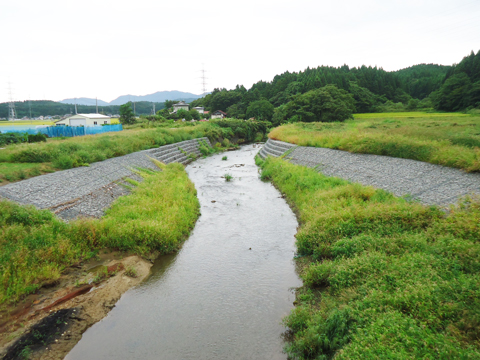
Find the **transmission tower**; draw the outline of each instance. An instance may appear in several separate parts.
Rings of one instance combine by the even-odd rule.
[[[201,69],[202,77],[201,75],[202,83],[202,94],[205,94],[207,91],[207,89],[206,84],[207,86],[206,79],[207,79],[205,75],[206,71],[204,68],[203,63],[202,65],[202,71]]]
[[[16,114],[15,105],[13,99],[11,84],[10,82],[8,83],[9,87],[9,99],[8,110],[9,108],[8,115],[8,120],[15,120],[16,118]]]

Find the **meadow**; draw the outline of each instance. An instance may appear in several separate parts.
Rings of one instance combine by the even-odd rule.
[[[34,292],[45,284],[58,279],[65,268],[80,261],[94,257],[102,249],[107,248],[141,255],[170,253],[178,248],[182,241],[187,238],[199,215],[199,205],[194,185],[189,179],[182,165],[177,163],[166,165],[155,162],[162,171],[139,170],[138,174],[143,178],[143,182],[130,181],[133,185],[131,194],[117,199],[101,219],[83,219],[65,223],[47,210],[39,210],[31,206],[22,206],[6,200],[0,200],[0,299],[0,303],[17,301],[27,294]]]
[[[459,168],[469,172],[480,172],[480,115],[474,115],[451,113],[439,113],[405,112],[396,113],[356,114],[353,119],[344,122],[324,123],[295,123],[283,125],[272,130],[268,136],[273,139],[284,141],[303,146],[322,147],[348,151],[355,153],[375,154],[417,160],[450,167]]]
[[[267,131],[266,123],[258,121],[223,120],[200,123],[141,123],[126,127],[125,131],[69,138],[49,138],[47,142],[14,144],[6,145],[0,152],[0,182],[4,183],[21,180],[44,173],[87,165],[91,163],[103,160],[182,141],[203,137],[208,137],[212,143],[226,139],[237,142],[261,140]]]
[[[480,200],[465,199],[446,214],[435,207],[427,207],[395,197],[387,192],[318,173],[314,170],[269,157],[265,162],[258,158],[256,163],[262,167],[262,179],[271,181],[285,196],[297,213],[301,225],[296,236],[298,253],[296,258],[304,284],[297,292],[296,307],[283,321],[291,331],[286,349],[291,359],[376,359],[380,358],[411,359],[480,359]]]

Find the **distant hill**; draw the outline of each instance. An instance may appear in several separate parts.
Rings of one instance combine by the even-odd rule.
[[[188,102],[202,97],[206,95],[206,94],[197,95],[192,93],[178,91],[174,90],[175,91],[160,91],[152,94],[144,95],[123,95],[109,102],[98,100],[98,106],[120,105],[124,104],[130,101],[138,102],[143,101],[161,103],[166,101],[164,100],[183,100]],[[95,99],[89,98],[78,98],[76,99],[65,99],[60,101],[60,103],[69,104],[75,104],[75,101],[79,105],[95,105]]]
[[[86,105],[91,105],[95,106],[97,101],[96,99],[81,97],[82,98],[77,98],[65,99],[58,102],[65,104],[69,104]],[[109,103],[102,100],[98,99],[98,105],[101,106],[107,106],[111,105]]]

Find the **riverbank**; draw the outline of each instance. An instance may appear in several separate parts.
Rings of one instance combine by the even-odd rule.
[[[22,300],[18,305],[11,305],[3,308],[0,317],[0,356],[5,359],[27,358],[32,359],[63,359],[81,338],[83,333],[91,326],[105,317],[115,305],[121,295],[131,288],[136,286],[145,280],[149,274],[152,263],[138,256],[127,256],[123,253],[106,251],[96,259],[92,259],[84,263],[79,263],[69,268],[47,288],[43,288]]]
[[[361,114],[355,115],[355,119],[343,122],[323,123],[296,123],[279,126],[270,132],[269,138],[302,146],[327,148],[347,151],[355,153],[380,155],[417,160],[434,164],[461,169],[470,172],[480,172],[480,116],[455,113],[406,113]]]
[[[186,170],[195,186],[201,206],[201,215],[190,235],[178,253],[159,257],[152,267],[151,275],[146,281],[123,296],[107,318],[88,329],[82,339],[67,356],[67,360],[100,359],[130,360],[135,359],[236,360],[240,359],[261,360],[267,359],[286,360],[287,356],[282,351],[284,342],[281,335],[286,329],[280,321],[292,309],[295,298],[292,289],[301,285],[292,260],[295,252],[294,241],[297,223],[294,215],[281,195],[271,184],[260,181],[254,157],[259,147],[253,144],[243,146],[238,150],[203,158],[188,165]],[[226,173],[232,177],[227,181]]]
[[[329,358],[347,359],[387,357],[392,358],[476,358],[480,356],[478,321],[480,317],[480,307],[476,299],[480,298],[480,247],[479,242],[480,202],[466,199],[457,207],[450,209],[447,215],[435,207],[427,207],[398,198],[384,191],[319,174],[314,170],[269,157],[266,161],[256,160],[262,168],[262,178],[273,182],[298,213],[301,226],[296,236],[298,252],[297,260],[304,284],[297,292],[296,308],[284,321],[293,334],[286,348],[288,354],[294,359]]]
[[[467,173],[461,170],[409,159],[405,159],[392,157],[366,154],[356,154],[344,151],[325,148],[298,146],[287,143],[269,139],[259,154],[263,159],[269,156],[278,157],[285,154],[285,158],[293,164],[306,166],[319,171],[324,175],[337,177],[388,191],[399,197],[421,202],[426,205],[435,205],[446,207],[456,203],[465,196],[480,195],[480,173]]]
[[[11,333],[16,324],[25,325],[24,321],[31,323],[42,318],[47,313],[38,309],[41,308],[48,311],[81,304],[82,316],[76,315],[77,308],[64,313],[81,322],[69,330],[71,335],[66,343],[58,348],[59,355],[69,350],[87,327],[106,315],[124,291],[138,283],[147,275],[151,264],[136,255],[151,259],[176,251],[189,234],[199,215],[199,206],[195,188],[186,173],[183,165],[174,162],[168,165],[153,161],[161,170],[137,169],[136,173],[143,181],[127,179],[131,193],[116,200],[101,219],[81,219],[65,223],[48,210],[39,210],[31,206],[22,206],[6,200],[0,200],[0,242],[2,249],[0,260],[0,300],[4,327],[3,344],[7,343],[21,333]],[[87,293],[61,304],[55,302],[62,297],[86,289]],[[102,259],[104,266],[93,274],[84,274],[90,264]],[[115,263],[103,258],[103,252],[119,251]],[[30,345],[23,343],[19,351],[30,352]],[[30,329],[30,334],[36,333],[39,322]],[[59,339],[49,338],[46,345],[51,350],[50,343]],[[45,347],[31,346],[39,351],[45,351]],[[46,331],[55,325],[49,324]],[[35,296],[41,297],[29,302]],[[101,285],[92,287],[96,283]]]
[[[134,128],[115,133],[109,133],[70,138],[55,138],[47,139],[48,142],[12,144],[0,147],[0,185],[26,179],[50,172],[81,167],[101,161],[126,155],[144,150],[152,149],[189,140],[207,137],[213,146],[228,147],[230,143],[240,143],[262,140],[267,130],[267,123],[260,121],[248,121],[229,119],[192,123],[186,122],[168,123],[152,123],[133,125]]]

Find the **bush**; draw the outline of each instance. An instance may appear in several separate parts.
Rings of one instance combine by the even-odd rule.
[[[38,133],[40,134],[28,135],[28,143],[42,142],[46,142],[47,140],[47,136],[44,134]]]

